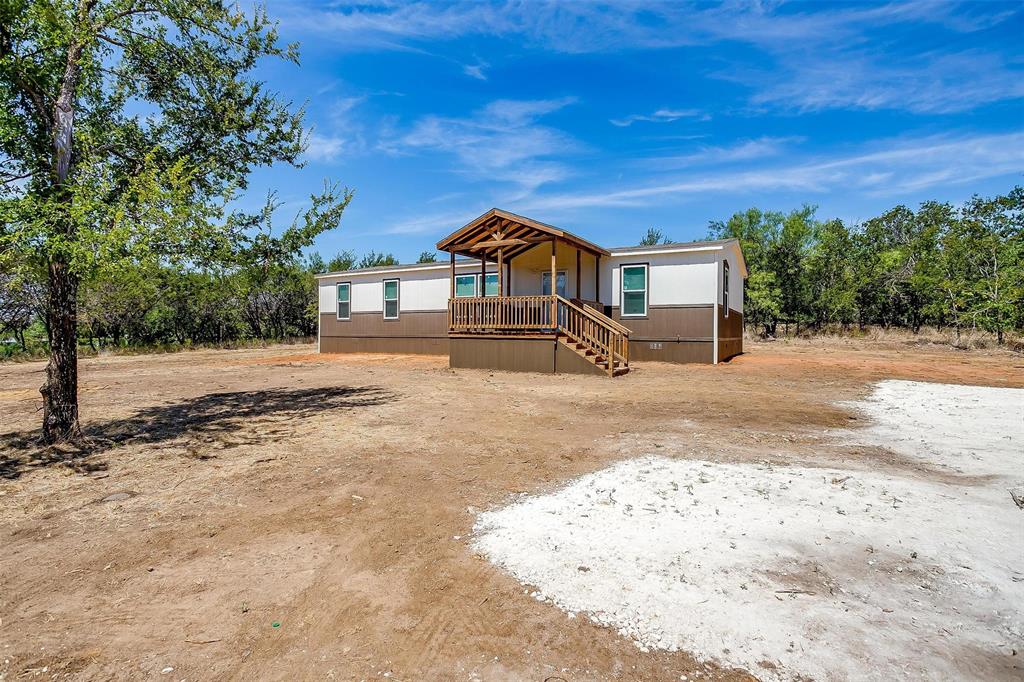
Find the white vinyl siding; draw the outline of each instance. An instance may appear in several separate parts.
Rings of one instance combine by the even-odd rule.
[[[349,320],[351,316],[351,284],[347,282],[337,284],[337,320]]]
[[[383,297],[384,319],[389,320],[394,320],[399,318],[399,279],[389,279],[383,281]]]
[[[648,308],[648,266],[644,264],[624,265],[620,268],[622,273],[621,286],[621,304],[620,313],[622,317],[646,317]]]

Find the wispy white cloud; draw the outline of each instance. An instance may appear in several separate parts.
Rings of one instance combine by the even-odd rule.
[[[485,211],[485,207],[477,211],[465,210],[456,212],[419,215],[387,225],[381,230],[374,231],[380,233],[398,235],[416,235],[420,234],[443,235],[454,231]]]
[[[848,53],[836,54],[795,67],[769,70],[736,68],[720,71],[717,76],[742,83],[755,89],[750,102],[755,106],[804,111],[844,108],[868,110],[901,109],[916,113],[939,114],[969,110],[985,104],[1024,97],[1024,70],[1007,62],[1000,56],[975,50],[954,54],[927,54],[914,57],[899,65],[891,65],[879,56]],[[803,60],[802,56],[793,54],[780,57],[784,61]]]
[[[525,197],[542,185],[564,179],[570,174],[570,167],[555,158],[579,149],[580,145],[575,139],[558,129],[541,124],[540,119],[573,103],[575,99],[568,97],[542,100],[495,100],[468,117],[423,116],[408,131],[397,131],[381,142],[381,150],[395,154],[431,152],[453,155],[457,163],[454,170],[467,178],[509,184],[518,189],[514,197]]]
[[[657,110],[651,114],[635,114],[617,119],[610,119],[610,123],[619,127],[627,127],[636,122],[643,122],[666,123],[673,122],[685,118],[697,119],[703,121],[710,120],[711,116],[697,109],[663,109]]]
[[[481,60],[474,64],[463,64],[463,73],[468,76],[483,81],[487,81],[487,76],[484,71],[491,65]]]
[[[342,137],[336,136],[325,136],[318,133],[314,130],[309,133],[306,138],[307,147],[305,153],[306,158],[313,161],[320,162],[332,162],[337,160],[340,156],[346,145],[345,141]]]
[[[696,194],[723,193],[738,194],[760,191],[796,191],[814,193],[843,190],[874,196],[896,197],[941,186],[964,185],[984,179],[1021,173],[1024,168],[1024,132],[955,138],[937,137],[879,142],[876,150],[865,150],[846,155],[809,159],[749,169],[745,163],[742,167],[680,175],[670,178],[658,177],[632,187],[533,196],[522,208],[526,210],[565,210],[582,208],[640,206],[684,200]]]
[[[727,146],[702,145],[691,153],[648,158],[642,161],[642,165],[656,169],[666,170],[696,166],[707,166],[760,159],[779,155],[790,145],[801,142],[805,139],[799,136],[783,137],[773,137],[766,136],[755,139],[743,140]]]
[[[426,203],[432,204],[449,202],[457,199],[461,199],[466,196],[466,192],[458,191],[460,192],[448,192],[428,199]]]
[[[306,159],[316,162],[331,163],[338,161],[343,153],[349,155],[359,154],[367,150],[364,127],[353,115],[353,111],[368,98],[364,95],[338,97],[331,101],[327,113],[322,116],[323,124],[313,127],[308,133],[305,140],[307,147],[305,153]],[[332,90],[339,84],[335,83],[328,91]],[[321,128],[332,132],[321,132]]]
[[[936,2],[932,0],[866,4],[800,5],[755,2],[708,5],[638,0],[605,3],[571,2],[498,3],[473,1],[396,3],[372,1],[330,10],[298,4],[285,14],[285,22],[301,30],[315,31],[349,49],[412,49],[418,44],[467,36],[494,36],[552,52],[583,53],[737,43],[753,46],[758,53],[744,65],[740,58],[716,75],[748,85],[754,106],[801,110],[833,108],[896,109],[934,113],[967,110],[983,104],[1024,97],[1024,85],[1019,57],[1001,52],[999,46],[979,41],[975,49],[965,49],[963,37],[1008,21],[1020,21],[1024,6],[1010,3]],[[928,25],[950,33],[949,46],[919,53],[905,53],[907,46],[877,40],[880,30],[905,30]],[[614,119],[613,124],[625,126],[634,122],[672,120],[656,114]],[[485,69],[470,65],[462,67],[468,77],[485,78]]]

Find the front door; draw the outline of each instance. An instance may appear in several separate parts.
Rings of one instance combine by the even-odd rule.
[[[566,297],[566,284],[567,280],[566,271],[562,270],[557,271],[557,296]],[[542,273],[542,295],[546,296],[551,295],[551,281],[550,271],[546,271]]]

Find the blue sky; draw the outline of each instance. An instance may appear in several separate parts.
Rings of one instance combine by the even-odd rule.
[[[708,222],[752,206],[783,211],[807,203],[819,205],[819,217],[859,222],[899,203],[914,205],[926,199],[960,202],[974,194],[1001,194],[1024,179],[1024,3],[783,3],[507,2],[403,3],[384,0],[355,4],[273,0],[267,8],[279,21],[283,40],[301,42],[301,67],[268,62],[258,75],[282,95],[308,107],[309,145],[303,170],[277,167],[256,173],[247,202],[274,188],[285,203],[282,220],[328,177],[357,191],[339,229],[320,238],[315,248],[327,256],[341,249],[389,251],[405,262],[494,205],[563,227],[606,246],[632,245],[651,226],[679,241],[704,238]]]

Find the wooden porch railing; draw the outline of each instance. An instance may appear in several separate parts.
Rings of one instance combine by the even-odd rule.
[[[617,365],[629,367],[629,329],[589,305],[576,303],[559,296],[497,296],[491,297],[469,297],[448,299],[448,325],[451,333],[533,333],[546,332],[562,335],[580,346],[594,364],[604,364],[609,375],[613,376]]]
[[[555,331],[552,322],[552,296],[522,296],[500,297],[470,297],[449,299],[449,331],[465,333]]]

